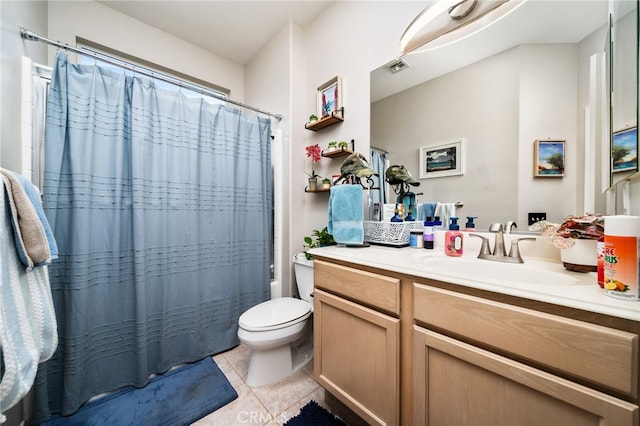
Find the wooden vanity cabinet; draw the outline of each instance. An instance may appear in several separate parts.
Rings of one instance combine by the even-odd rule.
[[[467,287],[315,256],[314,337],[314,376],[327,392],[326,401],[336,400],[368,424],[418,426],[463,425],[557,425],[640,426],[639,322],[633,321]]]
[[[399,280],[394,278],[316,260],[314,264],[314,375],[319,384],[367,423],[373,425],[399,425],[399,388],[400,360]]]
[[[638,426],[639,412],[637,405],[562,377],[566,376],[579,378],[583,383],[593,383],[595,387],[611,389],[613,393],[626,395],[628,400],[638,400],[638,338],[636,334],[480,298],[421,284],[414,284],[414,313],[417,323],[414,327],[414,421],[416,425],[553,425]]]

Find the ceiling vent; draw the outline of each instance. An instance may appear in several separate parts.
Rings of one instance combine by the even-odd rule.
[[[387,64],[386,67],[389,70],[393,73],[396,73],[405,69],[409,67],[409,64],[402,59],[397,59]]]

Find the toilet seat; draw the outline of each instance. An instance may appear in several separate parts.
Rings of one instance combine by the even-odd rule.
[[[311,305],[303,300],[286,297],[269,300],[259,304],[251,308],[242,314],[239,319],[239,324],[242,329],[249,331],[264,331],[277,329],[286,327],[290,325],[304,320],[311,315]]]

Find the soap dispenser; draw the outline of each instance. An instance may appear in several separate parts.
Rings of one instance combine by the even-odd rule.
[[[467,222],[466,222],[464,231],[465,231],[471,232],[476,231],[474,220],[478,217],[468,216],[467,217]]]
[[[463,234],[459,231],[458,218],[456,217],[450,217],[450,222],[449,230],[445,234],[445,245],[444,250],[446,255],[454,257],[462,256],[463,252]]]

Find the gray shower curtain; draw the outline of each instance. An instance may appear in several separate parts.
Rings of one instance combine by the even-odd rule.
[[[237,319],[244,310],[269,298],[270,252],[272,245],[272,193],[269,119],[246,116],[237,110],[201,99],[187,98],[180,93],[155,89],[153,81],[135,76],[125,76],[99,67],[70,64],[65,53],[57,54],[47,109],[44,192],[44,206],[58,243],[60,257],[50,268],[52,292],[58,320],[59,348],[53,358],[41,366],[36,379],[34,421],[43,421],[52,413],[72,414],[91,396],[129,385],[144,387],[151,373],[160,373],[179,363],[195,361],[237,345]]]

